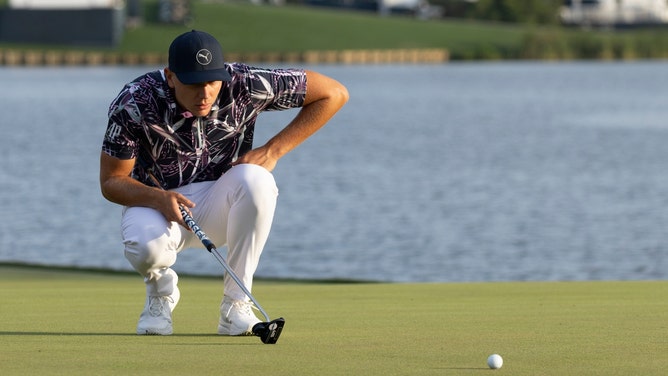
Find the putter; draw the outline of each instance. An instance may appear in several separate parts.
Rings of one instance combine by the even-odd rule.
[[[263,343],[268,344],[275,344],[281,334],[285,321],[282,317],[271,321],[269,316],[261,306],[227,263],[211,240],[207,236],[194,220],[188,213],[183,206],[180,206],[181,214],[185,222],[206,248],[219,262],[228,274],[249,298],[264,317],[266,321],[255,324],[252,329],[253,334],[260,337]]]
[[[260,337],[261,341],[266,344],[275,344],[278,340],[286,321],[282,317],[272,320],[266,312],[257,301],[229,265],[217,249],[215,245],[198,225],[197,223],[184,207],[180,205],[179,207],[183,220],[198,238],[205,247],[218,261],[228,274],[248,297],[264,317],[266,321],[255,324],[252,329],[252,333],[256,336]],[[156,187],[162,187],[153,174],[149,172],[149,175]]]

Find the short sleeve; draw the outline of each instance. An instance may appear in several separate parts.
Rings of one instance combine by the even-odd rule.
[[[137,157],[137,143],[136,139],[133,135],[132,128],[139,125],[140,117],[139,113],[132,97],[128,90],[124,90],[111,104],[109,110],[109,119],[103,141],[102,151],[110,156],[122,159],[131,159]]]
[[[251,95],[256,107],[261,110],[284,110],[303,106],[306,94],[307,83],[305,71],[300,69],[274,69],[268,70],[251,68],[252,73],[249,77],[249,84]]]

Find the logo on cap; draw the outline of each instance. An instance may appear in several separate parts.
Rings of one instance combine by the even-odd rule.
[[[212,53],[207,49],[202,49],[197,52],[196,57],[197,62],[202,65],[207,65],[211,63],[212,61]]]

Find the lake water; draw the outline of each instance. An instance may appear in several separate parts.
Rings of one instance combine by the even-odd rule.
[[[307,279],[346,279],[403,282],[668,279],[668,61],[614,63],[588,62],[551,63],[529,62],[453,63],[444,65],[308,66],[338,79],[350,89],[351,101],[324,129],[279,162],[275,174],[280,192],[275,224],[256,276]],[[119,232],[120,207],[103,200],[98,189],[98,160],[107,107],[124,83],[153,67],[4,68],[0,68],[0,132],[0,196],[4,221],[0,229],[0,262],[89,267],[130,270],[122,251]],[[182,273],[221,275],[222,267],[205,250],[189,250],[181,253],[175,269]],[[296,113],[265,113],[258,122],[257,142],[268,139]]]

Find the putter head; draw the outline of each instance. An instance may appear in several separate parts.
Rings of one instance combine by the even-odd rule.
[[[254,325],[252,329],[253,334],[260,337],[263,343],[268,344],[275,344],[279,337],[283,328],[285,321],[283,318],[279,318],[268,322],[261,322]]]

